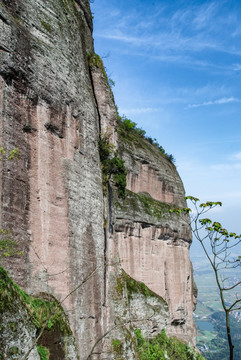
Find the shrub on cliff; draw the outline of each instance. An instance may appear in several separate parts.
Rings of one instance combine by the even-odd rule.
[[[102,135],[99,140],[99,151],[102,171],[104,192],[111,178],[113,179],[114,183],[117,188],[119,196],[123,198],[125,197],[126,184],[126,180],[127,172],[123,160],[118,157],[118,153],[115,150],[114,145],[110,143],[107,136]]]
[[[206,360],[190,346],[183,342],[173,337],[169,339],[166,334],[164,330],[154,338],[150,339],[144,339],[140,331],[142,330],[136,329],[135,334],[136,332],[137,344],[137,348],[140,360]]]
[[[127,138],[131,136],[134,137],[138,137],[147,141],[153,146],[159,150],[171,163],[175,163],[175,159],[173,155],[171,154],[166,153],[166,152],[162,146],[157,142],[157,140],[150,137],[146,136],[146,132],[142,128],[138,128],[136,123],[127,118],[123,115],[122,117],[118,115],[118,131],[120,135],[124,138]]]

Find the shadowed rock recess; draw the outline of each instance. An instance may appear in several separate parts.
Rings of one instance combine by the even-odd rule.
[[[183,185],[174,165],[157,149],[143,138],[118,131],[118,117],[114,100],[101,59],[94,52],[92,34],[92,17],[88,0],[0,0],[0,147],[10,150],[18,147],[20,155],[18,160],[2,160],[0,178],[1,197],[0,228],[11,230],[23,254],[0,261],[13,280],[2,270],[1,283],[5,290],[1,292],[0,310],[0,359],[7,359],[138,359],[135,329],[140,329],[145,338],[155,337],[164,328],[168,336],[173,336],[195,345],[196,330],[192,315],[195,304],[192,268],[189,256],[191,233],[185,222],[169,212],[170,206],[185,206]],[[127,172],[126,198],[120,196],[113,176],[109,176],[106,184],[102,183],[102,171],[98,143],[101,136],[109,139],[124,162]],[[21,341],[23,334],[27,334],[29,341]],[[45,315],[47,303],[52,304]]]

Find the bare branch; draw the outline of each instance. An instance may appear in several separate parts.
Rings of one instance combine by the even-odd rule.
[[[236,300],[229,308],[228,311],[230,311],[239,310],[240,308],[240,307],[236,309],[232,309],[237,305],[235,304],[241,303],[241,299]]]

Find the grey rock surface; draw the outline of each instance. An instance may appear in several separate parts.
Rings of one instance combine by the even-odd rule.
[[[126,142],[119,136],[116,106],[103,66],[90,66],[90,60],[94,53],[92,34],[92,16],[88,0],[5,0],[0,2],[0,145],[7,149],[19,148],[20,158],[16,161],[2,160],[1,167],[0,186],[1,192],[0,213],[1,227],[10,229],[24,255],[2,261],[15,281],[31,294],[45,293],[54,296],[64,309],[75,337],[80,360],[116,359],[112,339],[122,340],[124,358],[133,360],[137,357],[134,342],[134,326],[140,327],[146,336],[151,336],[165,327],[171,334],[195,343],[195,328],[191,320],[193,304],[192,271],[189,257],[190,229],[181,221],[170,215],[169,206],[184,206],[184,189],[180,178],[174,166],[147,142]],[[127,169],[127,196],[125,200],[119,199],[111,181],[107,193],[103,194],[102,177],[98,143],[100,134],[107,136],[124,161]],[[137,283],[144,283],[153,293],[149,298],[138,290],[132,297],[128,295],[128,285],[124,284],[122,293],[116,294],[116,288],[123,269]],[[67,343],[69,360],[77,359],[72,337]],[[24,323],[18,333],[25,334]],[[10,315],[5,313],[7,323]],[[146,319],[139,319],[142,313]],[[160,276],[161,281],[155,281]]]
[[[40,359],[35,342],[36,336],[36,329],[32,323],[29,315],[25,307],[20,301],[21,300],[16,299],[11,311],[7,311],[0,315],[1,330],[0,333],[0,349],[1,359],[6,360],[23,359],[26,354],[30,351],[30,355],[26,358],[29,360],[40,360]]]

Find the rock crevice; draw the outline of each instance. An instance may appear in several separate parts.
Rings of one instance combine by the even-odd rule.
[[[93,352],[94,359],[116,359],[112,339],[122,341],[123,357],[131,360],[136,358],[134,327],[140,328],[146,337],[152,336],[164,329],[170,334],[195,344],[195,327],[192,319],[193,301],[192,269],[189,257],[191,238],[190,230],[186,223],[168,212],[171,206],[185,206],[183,185],[174,165],[143,138],[125,138],[118,130],[118,114],[102,61],[94,52],[92,34],[92,16],[88,0],[20,0],[0,2],[0,145],[9,150],[18,147],[20,155],[19,160],[1,162],[0,184],[1,194],[0,212],[1,228],[10,229],[24,255],[2,260],[3,264],[17,283],[30,294],[46,293],[58,300],[68,317],[71,329],[76,340],[79,359],[86,360]],[[107,137],[120,158],[124,160],[127,173],[126,199],[121,198],[111,180],[103,191],[101,164],[98,143],[101,136]]]

